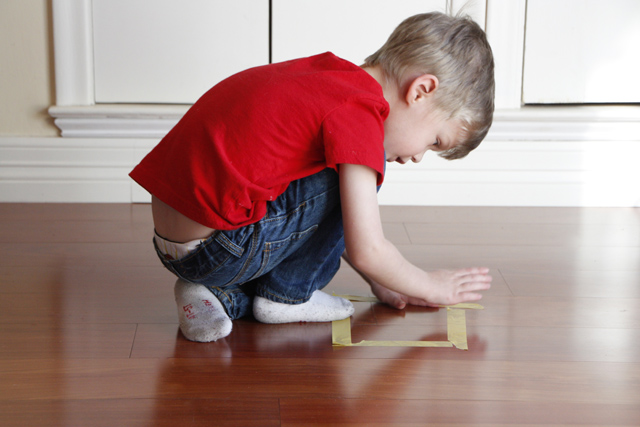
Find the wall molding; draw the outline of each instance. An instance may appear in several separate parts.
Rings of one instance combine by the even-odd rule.
[[[85,138],[162,138],[179,120],[190,107],[185,105],[139,105],[117,104],[99,104],[87,106],[54,106],[49,109],[49,113],[54,119],[55,124],[60,128],[62,137]]]
[[[613,206],[640,207],[640,172],[635,161],[640,157],[640,144],[636,141],[498,141],[489,139],[465,160],[449,162],[429,154],[420,164],[389,165],[386,179],[379,196],[380,203],[387,205],[459,206]],[[128,177],[128,173],[157,142],[158,138],[46,138],[0,137],[0,202],[149,202],[149,195]]]
[[[495,112],[493,125],[488,136],[489,139],[503,141],[596,141],[600,140],[617,141],[627,141],[640,140],[640,106],[629,105],[627,106],[530,106],[514,109],[502,109]]]
[[[57,105],[90,105],[95,102],[94,89],[92,6],[92,0],[52,0],[53,28],[55,69],[56,101]]]
[[[640,133],[640,106],[628,106],[530,107],[496,110],[493,123],[488,139],[499,141],[583,141],[604,140],[621,141],[638,140]],[[100,104],[87,106],[55,106],[48,109],[64,137],[89,138],[160,138],[171,129],[188,109],[188,105],[151,105]]]

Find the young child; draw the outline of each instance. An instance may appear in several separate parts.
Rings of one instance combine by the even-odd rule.
[[[252,314],[261,323],[320,322],[343,319],[354,313],[352,303],[321,291],[337,272],[342,255],[368,281],[375,296],[392,306],[452,304],[478,300],[492,282],[486,268],[426,272],[408,262],[383,234],[377,201],[377,186],[382,184],[386,162],[419,162],[428,150],[448,159],[462,158],[479,145],[492,123],[494,86],[492,53],[483,31],[470,19],[429,12],[406,19],[392,34],[384,46],[359,67],[330,53],[249,69],[220,82],[201,98],[131,173],[131,177],[151,193],[155,229],[154,244],[162,263],[178,277],[175,292],[181,331],[188,340],[207,342],[229,335],[233,319]]]

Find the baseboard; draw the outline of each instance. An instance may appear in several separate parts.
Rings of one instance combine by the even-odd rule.
[[[63,203],[106,202],[130,202],[145,201],[145,192],[129,179],[128,173],[158,141],[158,139],[58,138],[28,138],[0,137],[0,202],[59,202]]]
[[[389,205],[476,206],[613,206],[640,207],[640,169],[636,166],[640,154],[640,141],[500,141],[489,139],[466,159],[451,162],[429,155],[421,164],[389,165],[385,182],[379,194],[380,203]],[[128,173],[157,142],[158,138],[36,138],[0,137],[0,202],[149,202],[149,195],[128,178]]]

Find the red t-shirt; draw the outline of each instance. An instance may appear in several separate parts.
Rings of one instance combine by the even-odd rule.
[[[194,104],[179,122],[129,175],[148,191],[186,216],[203,225],[220,230],[234,229],[259,221],[266,213],[266,205],[285,191],[290,182],[316,173],[327,167],[337,169],[338,163],[364,164],[379,172],[378,185],[382,182],[384,170],[383,123],[389,112],[389,107],[383,96],[381,86],[361,68],[330,53],[253,68],[234,75],[216,85]]]

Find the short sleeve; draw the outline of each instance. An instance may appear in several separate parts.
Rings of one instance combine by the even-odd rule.
[[[384,176],[384,164],[385,160],[384,147],[384,121],[388,115],[389,109],[388,104],[367,98],[350,100],[330,112],[322,123],[322,135],[325,149],[326,165],[337,170],[337,165],[341,163],[366,165],[378,172],[378,185],[382,184]]]

